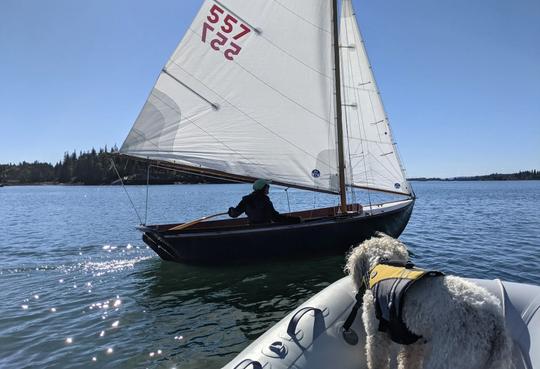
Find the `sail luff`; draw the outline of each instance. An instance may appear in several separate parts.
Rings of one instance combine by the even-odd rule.
[[[342,213],[347,213],[347,203],[345,181],[345,165],[343,135],[343,122],[342,109],[341,86],[340,59],[338,19],[338,5],[337,0],[332,0],[332,7],[333,39],[334,59],[335,81],[335,92],[336,106],[335,108],[336,118],[338,157],[338,172],[339,180],[340,204]]]
[[[412,190],[408,182],[392,136],[388,119],[375,79],[351,0],[343,0],[340,33],[344,119],[347,127],[345,138],[350,162],[345,185],[353,187],[377,190],[411,196]]]
[[[371,71],[375,90],[379,98],[386,122],[387,122],[388,134],[394,148],[395,155],[404,179],[406,184],[410,189],[409,195],[413,195],[414,193],[411,185],[408,181],[406,177],[406,172],[401,159],[399,153],[396,142],[393,138],[392,128],[389,122],[387,111],[379,89],[376,80],[375,76],[373,73],[373,69],[371,61],[369,55],[366,50],[363,36],[360,28],[357,23],[358,32],[362,41],[361,46],[363,48],[369,67]],[[351,0],[351,9],[352,7],[352,0]],[[355,14],[353,9],[354,16]]]

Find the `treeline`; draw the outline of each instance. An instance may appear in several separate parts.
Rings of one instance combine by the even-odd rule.
[[[115,146],[110,151],[106,147],[97,151],[93,149],[87,152],[79,152],[65,153],[63,160],[55,164],[36,162],[31,163],[25,162],[17,164],[0,164],[0,184],[14,185],[23,184],[68,184],[97,185],[120,184],[119,178],[111,163],[112,158],[125,184],[145,184],[147,176],[147,164],[141,161],[115,155],[118,150]],[[218,182],[204,177],[153,167],[150,170],[150,184],[197,183]]]
[[[540,180],[540,171],[534,170],[528,171],[520,171],[516,173],[506,174],[495,173],[487,175],[477,176],[467,176],[448,178],[426,178],[428,177],[411,178],[408,180],[415,181],[485,181],[496,180],[500,181],[509,180]]]

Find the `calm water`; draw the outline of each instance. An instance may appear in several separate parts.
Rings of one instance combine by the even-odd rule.
[[[163,262],[144,245],[134,227],[139,221],[120,187],[10,187],[0,188],[0,368],[218,368],[297,305],[342,276],[343,257],[229,268],[203,268]],[[531,182],[435,182],[415,183],[418,200],[410,222],[402,237],[412,250],[419,265],[469,277],[494,278],[540,285],[540,182]],[[148,223],[191,219],[221,211],[234,204],[250,187],[243,185],[151,186],[149,196]],[[289,199],[293,209],[335,204],[335,198],[290,190]],[[130,187],[129,191],[143,219],[145,215],[145,187]],[[270,195],[281,211],[289,209],[285,191],[276,189]]]

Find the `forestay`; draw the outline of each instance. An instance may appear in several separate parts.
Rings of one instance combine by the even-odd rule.
[[[192,25],[161,73],[148,99],[120,151],[126,155],[170,162],[189,167],[205,169],[252,178],[267,178],[288,185],[336,193],[338,189],[331,22],[331,1],[327,0],[209,0],[204,2]]]
[[[350,186],[400,193],[408,195],[412,193],[404,173],[390,129],[389,124],[371,68],[353,9],[352,0],[343,0],[340,27],[340,38],[344,128],[344,141],[346,160],[349,164],[346,173],[346,183]]]

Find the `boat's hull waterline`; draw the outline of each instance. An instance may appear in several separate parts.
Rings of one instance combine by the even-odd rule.
[[[288,259],[296,257],[302,258],[325,255],[343,254],[353,246],[370,237],[377,232],[383,232],[396,238],[403,232],[411,215],[414,204],[414,199],[370,207],[361,212],[340,216],[308,218],[301,224],[276,224],[253,227],[231,220],[208,222],[202,226],[179,231],[169,231],[172,225],[150,226],[141,227],[144,242],[150,247],[164,260],[179,262],[203,264],[214,264],[275,259]]]

